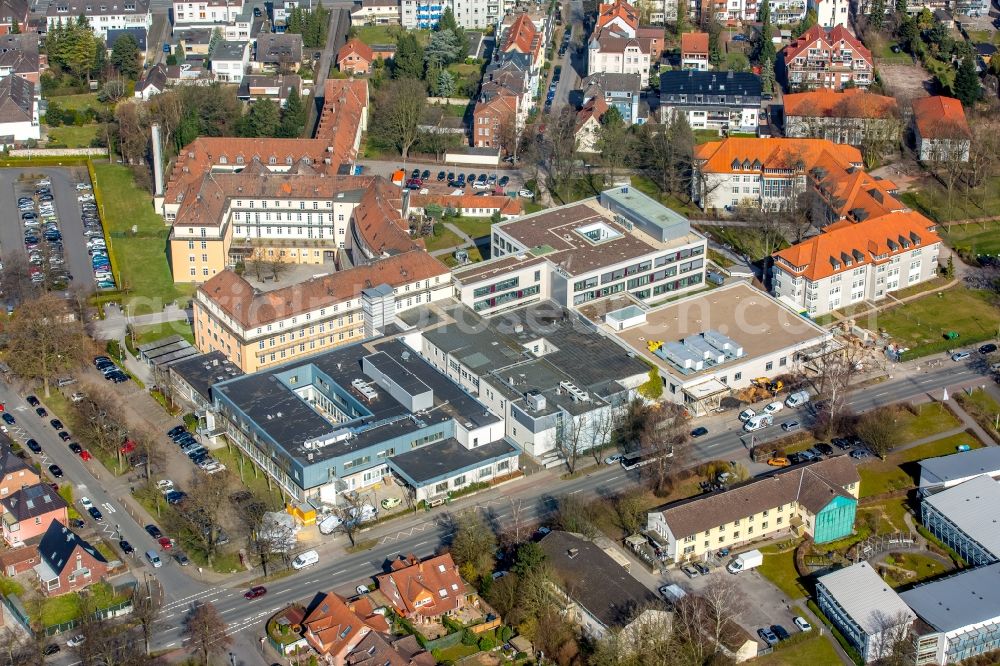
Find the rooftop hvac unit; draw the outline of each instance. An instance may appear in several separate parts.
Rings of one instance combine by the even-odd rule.
[[[696,371],[701,371],[704,367],[704,360],[682,344],[678,342],[670,342],[665,344],[661,348],[662,356],[672,363],[681,368]]]
[[[371,385],[360,378],[355,378],[352,382],[352,387],[356,390],[369,402],[377,398],[378,394],[376,390]]]
[[[708,361],[714,364],[718,364],[724,362],[727,356],[726,352],[718,349],[699,336],[693,336],[682,340],[682,344],[690,350],[700,356],[704,361]]]
[[[525,396],[528,407],[533,411],[541,411],[545,409],[547,404],[545,396],[536,390],[528,392]]]
[[[559,387],[570,395],[575,402],[586,402],[590,400],[588,392],[582,390],[570,381],[561,381]]]
[[[714,347],[736,358],[744,356],[744,348],[731,338],[717,331],[709,330],[702,334],[705,340]]]

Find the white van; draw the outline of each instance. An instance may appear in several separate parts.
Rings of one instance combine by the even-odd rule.
[[[319,555],[314,549],[300,554],[292,561],[292,567],[295,569],[302,569],[317,563],[319,560]]]
[[[810,397],[807,391],[798,391],[789,395],[784,404],[789,408],[793,408],[809,402]]]
[[[757,414],[752,408],[747,408],[741,412],[738,417],[740,421],[746,422],[753,418]]]
[[[147,550],[145,554],[146,558],[154,568],[162,567],[162,562],[156,552],[151,550]]]
[[[769,414],[758,414],[749,419],[744,425],[744,430],[750,432],[764,428],[773,424],[773,417]]]

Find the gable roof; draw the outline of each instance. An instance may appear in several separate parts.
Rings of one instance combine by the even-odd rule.
[[[852,48],[863,56],[870,65],[873,61],[871,52],[840,23],[827,32],[822,26],[814,25],[799,37],[791,42],[784,50],[784,58],[786,63],[791,63],[795,58],[804,54],[809,48],[813,48],[817,42],[828,48],[836,47],[842,42]]]
[[[437,616],[459,607],[461,599],[466,593],[466,587],[450,554],[449,552],[420,562],[413,554],[392,561],[391,572],[375,576],[379,590],[383,593],[398,612],[405,616],[418,615]]]
[[[339,51],[337,57],[337,61],[338,65],[349,56],[353,54],[359,56],[364,60],[370,63],[374,58],[374,53],[372,48],[357,38],[353,38],[344,44]]]
[[[615,0],[609,4],[601,3],[595,27],[595,31],[619,19],[628,25],[631,29],[635,30],[638,26],[640,17],[634,6],[623,0]]]
[[[785,118],[794,116],[811,117],[874,118],[886,118],[899,112],[895,98],[875,94],[856,88],[837,90],[823,88],[808,92],[783,95],[784,112]]]
[[[577,114],[576,123],[576,131],[579,132],[592,120],[599,123],[604,114],[610,108],[602,96],[594,96],[585,104]]]
[[[0,504],[11,514],[15,521],[19,522],[62,509],[66,509],[68,505],[65,500],[46,483],[36,483],[38,484],[23,487],[0,500]]]
[[[107,560],[95,547],[75,533],[70,530],[57,520],[53,520],[38,545],[38,551],[41,558],[58,576],[63,570],[72,558],[78,547],[84,551],[99,563],[107,564]]]
[[[718,526],[791,502],[798,502],[814,515],[836,497],[851,497],[843,488],[860,480],[856,467],[848,456],[836,456],[821,461],[778,471],[724,491],[696,497],[666,505],[654,510],[661,513],[675,539],[680,540]]]
[[[773,254],[783,260],[782,269],[814,281],[833,275],[849,268],[848,261],[854,266],[867,262],[884,263],[894,256],[910,252],[916,246],[924,247],[940,241],[940,237],[933,229],[934,223],[922,215],[912,211],[902,211],[888,214],[859,223],[846,222],[828,226],[819,234]]]
[[[0,444],[0,477],[26,470],[30,471],[33,475],[37,476],[33,468],[27,464],[25,460],[15,454],[11,447],[6,441]]]
[[[687,53],[706,54],[709,52],[709,34],[706,32],[690,32],[681,34],[681,50],[682,56]]]
[[[758,162],[765,169],[810,169],[825,155],[839,163],[845,169],[853,165],[860,167],[863,163],[861,153],[857,148],[823,139],[757,138],[730,137],[722,141],[704,143],[695,147],[695,158],[704,162],[701,167],[705,172],[718,173],[728,173],[734,170],[733,166],[736,162],[753,165]]]
[[[301,62],[303,50],[303,40],[302,35],[294,33],[274,33],[266,32],[259,35],[257,39],[254,58],[256,62],[272,64],[292,64]]]
[[[162,92],[166,87],[167,79],[166,66],[162,63],[158,63],[149,70],[143,79],[135,88],[136,92],[141,92],[151,87]]]
[[[333,592],[319,594],[314,601],[312,610],[308,612],[302,622],[304,636],[307,642],[322,655],[330,654],[338,655],[357,644],[357,640],[373,630],[357,615],[344,598]]]
[[[448,267],[421,249],[374,261],[370,264],[361,265],[266,292],[257,291],[247,280],[230,270],[217,273],[199,288],[213,303],[245,328],[257,327],[272,322],[359,296],[364,289],[386,284],[393,287],[448,274]]]
[[[954,98],[942,96],[932,96],[916,99],[912,103],[914,120],[922,138],[937,139],[968,139],[972,137],[961,102]]]
[[[584,91],[584,97],[588,98],[599,91],[601,93],[611,93],[630,92],[637,97],[641,88],[641,79],[639,73],[623,73],[599,72],[586,76],[581,83],[581,87]]]
[[[12,19],[16,19],[21,25],[23,31],[24,25],[29,12],[29,4],[28,0],[0,0],[0,24],[10,24]]]
[[[593,542],[573,533],[555,530],[545,535],[539,543],[546,556],[546,563],[551,567],[560,586],[567,595],[607,627],[624,627],[637,609],[655,603],[656,597],[652,591],[637,580],[616,561]]]
[[[535,53],[539,36],[538,31],[527,13],[521,13],[514,21],[504,35],[501,50],[505,52],[516,51],[527,54]]]
[[[34,84],[12,73],[0,80],[0,123],[28,122],[33,119],[34,91]]]
[[[660,99],[665,100],[667,96],[680,94],[695,95],[712,95],[723,96],[737,95],[745,98],[741,101],[748,105],[759,105],[762,88],[760,77],[750,72],[727,72],[701,71],[690,69],[665,72],[660,75]],[[704,104],[711,104],[714,100],[705,100]],[[689,99],[687,103],[696,103]]]
[[[0,67],[9,68],[16,74],[38,73],[40,64],[39,51],[39,37],[37,33],[24,33],[20,34],[8,34],[0,36]]]

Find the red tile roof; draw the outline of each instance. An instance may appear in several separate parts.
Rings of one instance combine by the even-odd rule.
[[[953,98],[942,96],[933,96],[916,99],[912,102],[914,120],[922,138],[939,139],[968,139],[972,137],[961,102]]]
[[[842,91],[827,89],[818,89],[813,91],[783,95],[784,116],[860,118],[885,118],[899,113],[895,98],[870,93],[858,88],[849,88]]]
[[[583,106],[577,114],[576,125],[577,133],[591,118],[595,118],[599,121],[606,111],[610,108],[602,96],[594,96]]]
[[[356,156],[356,145],[360,139],[361,131],[366,124],[369,95],[367,80],[350,78],[341,80],[330,79],[325,82],[324,91],[324,102],[315,133],[315,139],[325,144],[326,156],[334,166],[347,162],[352,162]]]
[[[595,30],[600,28],[620,18],[625,23],[634,30],[638,27],[639,21],[639,15],[634,6],[623,0],[614,0],[614,2],[607,4],[601,2]]]
[[[417,194],[411,197],[411,205],[415,208],[423,208],[430,204],[437,204],[445,208],[461,209],[467,215],[476,215],[467,211],[478,209],[497,210],[503,215],[519,215],[523,213],[523,205],[520,199],[499,195],[480,196],[473,194],[468,194],[456,196],[446,194],[442,195],[433,194],[421,195]]]
[[[705,32],[689,32],[681,35],[681,49],[682,55],[687,53],[706,54],[709,52],[709,34]]]
[[[303,635],[307,642],[318,652],[323,655],[331,655],[335,658],[346,656],[368,634],[374,630],[383,631],[388,629],[385,618],[378,614],[379,627],[385,627],[376,629],[369,622],[373,617],[363,618],[356,608],[339,595],[331,592],[320,594],[313,608],[303,620]]]
[[[528,15],[524,13],[517,17],[505,34],[503,43],[501,49],[504,52],[516,51],[521,53],[532,54],[536,50],[539,36],[538,31]]]
[[[859,223],[843,222],[826,227],[822,233],[778,252],[774,256],[783,262],[782,269],[813,281],[825,278],[848,269],[846,261],[850,260],[854,266],[867,262],[878,264],[886,262],[894,256],[910,252],[916,246],[924,247],[940,241],[939,235],[933,230],[934,223],[919,213],[912,211],[891,213]]]
[[[311,310],[358,297],[361,291],[384,283],[394,287],[448,274],[449,268],[421,249],[376,261],[266,292],[260,292],[241,276],[230,270],[221,271],[199,287],[199,291],[244,328],[253,328]]]
[[[466,587],[450,554],[447,553],[421,561],[412,555],[393,561],[390,573],[375,576],[379,590],[385,595],[398,613],[405,617],[417,615],[429,617],[436,617],[459,608],[467,591]]]
[[[374,52],[370,47],[359,39],[355,38],[345,43],[343,47],[339,50],[337,57],[337,62],[338,66],[350,55],[357,55],[365,61],[371,63],[374,59]]]
[[[788,63],[800,56],[810,48],[815,48],[816,42],[821,42],[824,47],[831,48],[839,45],[841,40],[859,53],[863,55],[869,64],[873,64],[871,52],[842,25],[838,24],[828,32],[822,26],[814,25],[797,39],[792,41],[784,50],[784,60]]]

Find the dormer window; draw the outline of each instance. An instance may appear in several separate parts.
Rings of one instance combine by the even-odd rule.
[[[751,170],[752,166],[752,164],[748,161],[750,160],[745,159],[743,163],[743,170],[747,171]]]
[[[741,165],[738,159],[734,159],[731,165],[732,170],[737,171],[735,170],[740,170],[741,166]]]
[[[448,592],[445,588],[441,588],[440,590],[439,588],[439,595],[441,598],[445,598],[448,596]]]
[[[228,164],[228,158],[225,156],[220,156],[219,161],[220,165],[224,165]]]
[[[244,164],[244,159],[242,155],[238,156],[237,155],[236,162],[239,166],[240,165]]]
[[[272,165],[276,164],[277,162],[277,160],[275,156],[271,156],[269,159],[269,164]]]

